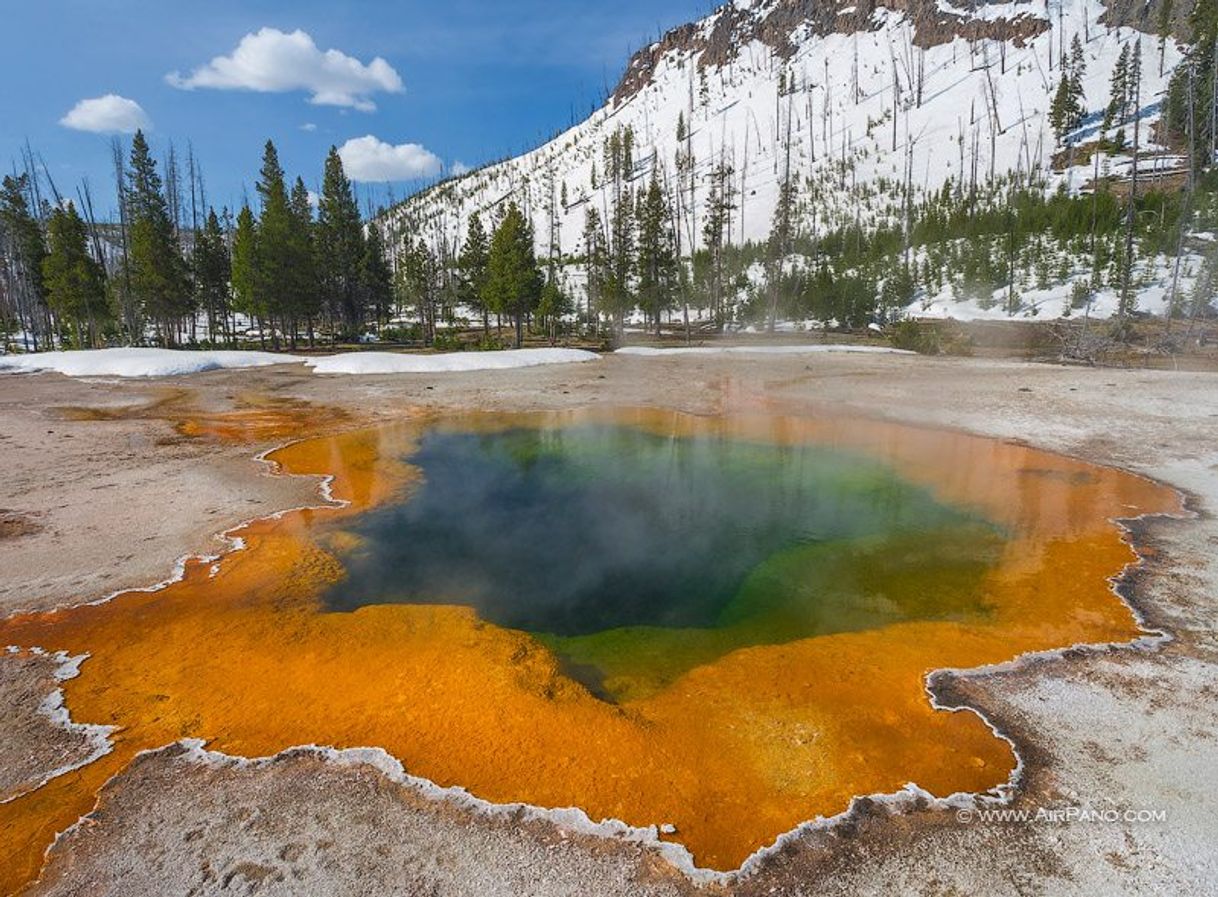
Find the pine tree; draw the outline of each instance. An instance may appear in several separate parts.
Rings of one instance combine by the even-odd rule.
[[[1174,7],[1173,0],[1161,0],[1156,32],[1159,38],[1159,50],[1160,54],[1159,67],[1159,76],[1163,77],[1165,66],[1166,42],[1171,33]]]
[[[733,171],[724,161],[713,170],[702,235],[708,256],[709,304],[717,325],[721,328],[725,322],[724,303],[724,249],[729,236],[728,230],[731,213],[734,208],[731,184]]]
[[[415,241],[408,237],[398,257],[397,274],[394,287],[400,307],[413,307],[417,312],[425,344],[432,345],[435,334],[435,297],[437,289],[438,265],[430,249],[422,239]]]
[[[1215,98],[1218,94],[1215,81],[1218,58],[1218,0],[1196,0],[1188,18],[1190,40],[1184,61],[1173,72],[1168,89],[1164,119],[1172,136],[1181,141],[1187,141],[1191,135],[1193,143],[1192,154],[1199,168],[1209,168],[1214,162],[1214,151],[1218,144],[1218,135],[1215,131],[1218,113],[1215,109]]]
[[[71,326],[74,333],[74,344],[77,348],[96,347],[100,344],[102,326],[110,317],[106,304],[104,272],[100,264],[89,255],[86,225],[70,201],[65,208],[57,208],[52,212],[48,226],[48,252],[42,262],[43,281],[49,306],[61,322]]]
[[[1083,84],[1083,79],[1085,75],[1085,58],[1082,45],[1077,35],[1073,39],[1071,52],[1069,101],[1070,111],[1070,131],[1076,130],[1081,125],[1086,112],[1085,95]]]
[[[364,245],[364,255],[361,262],[360,279],[364,307],[372,311],[378,324],[386,323],[390,315],[393,299],[392,272],[388,263],[384,241],[379,227],[374,224],[369,226]]]
[[[560,324],[563,317],[571,313],[572,305],[570,298],[562,288],[555,271],[552,269],[547,275],[540,295],[537,312],[544,325],[546,333],[552,346],[556,343]]]
[[[524,318],[538,307],[543,282],[536,260],[533,228],[513,201],[492,237],[488,255],[486,294],[488,304],[494,311],[511,316],[515,320],[516,347],[523,345]]]
[[[605,283],[607,276],[607,267],[605,240],[600,213],[594,206],[589,205],[586,211],[583,238],[585,260],[586,282],[587,318],[593,334],[597,333]]]
[[[676,288],[676,262],[673,236],[670,225],[670,211],[658,178],[658,170],[653,166],[652,177],[646,192],[638,207],[637,293],[639,305],[654,324],[657,335],[660,331],[662,313],[673,306]]]
[[[268,140],[265,146],[262,166],[256,188],[261,200],[255,258],[255,282],[260,304],[269,318],[274,348],[280,349],[281,328],[288,328],[295,298],[296,274],[294,267],[297,262],[296,242],[298,226],[292,209],[283,172],[274,143]]]
[[[315,227],[309,193],[302,179],[298,177],[291,192],[290,203],[292,218],[291,242],[289,248],[293,261],[291,292],[286,312],[289,323],[289,334],[292,348],[296,348],[296,339],[299,321],[303,319],[307,323],[310,345],[315,340],[313,323],[321,307],[321,300],[317,274],[317,254],[315,250]]]
[[[626,190],[620,194],[611,211],[610,234],[611,241],[608,247],[608,262],[607,277],[602,289],[602,307],[612,318],[619,336],[623,335],[626,318],[634,304],[631,291],[632,279],[636,267],[635,250],[635,226],[634,201],[630,191]]]
[[[132,141],[127,194],[130,229],[128,257],[130,290],[134,299],[145,315],[152,320],[163,345],[177,345],[182,316],[193,310],[193,302],[188,289],[185,267],[156,164],[142,131],[137,131]]]
[[[484,292],[487,278],[488,240],[479,212],[473,212],[467,225],[467,233],[459,261],[461,272],[461,298],[466,305],[481,312],[484,334],[489,336],[489,309],[484,299]]]
[[[794,182],[789,178],[780,185],[768,246],[767,285],[770,296],[768,319],[768,329],[772,332],[776,326],[781,288],[786,265],[786,260],[791,250],[793,239],[792,228],[796,195]]]
[[[1069,76],[1063,72],[1057,89],[1051,102],[1049,118],[1055,136],[1059,143],[1063,142],[1066,134],[1071,130],[1070,125],[1072,120],[1071,103],[1071,86]]]
[[[258,230],[254,215],[248,204],[239,211],[233,242],[231,282],[234,296],[233,309],[259,323],[260,341],[265,342],[265,332],[261,325],[266,312],[258,279]]]
[[[192,265],[196,303],[207,315],[209,334],[212,340],[216,339],[217,321],[221,332],[226,331],[231,300],[229,287],[232,263],[220,221],[214,209],[209,209],[203,228],[195,237]]]
[[[1133,274],[1135,264],[1136,246],[1134,236],[1137,214],[1139,138],[1139,119],[1135,117],[1134,124],[1131,173],[1125,216],[1125,237],[1117,260],[1119,281],[1117,318],[1123,323],[1127,316],[1135,310],[1137,299]],[[1135,45],[1130,59],[1129,78],[1131,100],[1136,116],[1139,110],[1140,102],[1142,52],[1140,39]]]
[[[1127,43],[1122,47],[1110,79],[1110,99],[1105,111],[1102,129],[1105,134],[1116,125],[1118,129],[1113,142],[1118,151],[1124,144],[1123,124],[1127,116],[1129,97],[1128,71],[1129,67],[1129,47]]]
[[[345,174],[342,161],[336,148],[332,146],[326,159],[318,213],[317,236],[317,252],[320,280],[328,308],[341,319],[348,334],[355,335],[363,320],[364,310],[361,306],[359,290],[360,267],[364,252],[361,218],[351,183]]]
[[[50,330],[44,291],[42,263],[47,252],[41,227],[31,212],[27,196],[29,189],[29,176],[24,174],[17,176],[5,176],[0,184],[0,254],[7,259],[15,302],[28,342],[26,347],[36,351],[50,346],[40,346],[40,335],[44,338]]]

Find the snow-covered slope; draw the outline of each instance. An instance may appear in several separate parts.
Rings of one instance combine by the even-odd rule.
[[[1180,53],[1169,39],[1161,76],[1158,39],[1135,29],[1102,24],[1111,15],[1100,0],[1044,0],[996,3],[938,0],[734,0],[702,21],[676,29],[632,58],[621,84],[603,109],[535,151],[439,184],[398,207],[391,217],[451,246],[459,245],[470,212],[494,210],[512,198],[532,215],[542,250],[555,232],[564,252],[579,253],[587,206],[607,209],[614,187],[605,183],[604,144],[612,132],[629,128],[635,137],[633,183],[644,184],[655,164],[686,208],[680,228],[699,242],[712,171],[724,161],[732,167],[737,208],[730,223],[732,243],[766,237],[787,165],[801,191],[801,227],[806,231],[901,215],[900,185],[907,179],[918,190],[935,190],[948,180],[984,182],[990,175],[1045,170],[1057,148],[1048,119],[1049,104],[1061,75],[1061,57],[1077,34],[1084,47],[1087,118],[1081,132],[1094,132],[1109,98],[1109,79],[1123,43],[1141,40],[1143,53],[1142,118],[1156,119],[1160,94]],[[693,177],[678,174],[677,155],[689,149],[694,157]],[[1081,187],[1082,169],[1055,176]],[[686,142],[678,141],[683,119],[688,125]]]

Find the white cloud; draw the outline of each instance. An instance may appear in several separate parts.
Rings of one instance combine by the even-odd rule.
[[[450,167],[449,171],[452,176],[457,177],[467,174],[472,170],[471,167],[460,161],[455,161]]]
[[[317,124],[310,122],[306,122],[300,126],[300,130],[307,132],[317,132]]]
[[[371,135],[348,140],[338,151],[346,173],[353,180],[363,182],[380,182],[412,180],[437,175],[444,167],[439,157],[417,144],[391,145]]]
[[[354,108],[368,113],[377,107],[370,97],[377,92],[399,93],[405,90],[401,78],[389,63],[379,57],[366,64],[337,50],[320,50],[310,35],[300,29],[290,33],[265,27],[257,32],[245,35],[230,55],[217,57],[185,76],[176,71],[165,76],[168,83],[181,89],[207,88],[264,92],[309,91],[312,104]]]
[[[308,203],[314,209],[318,209],[320,202],[320,195],[310,189],[307,193]]]
[[[71,129],[95,133],[133,133],[137,130],[151,128],[151,123],[141,106],[133,100],[114,94],[108,94],[101,97],[81,100],[59,121],[61,125]]]

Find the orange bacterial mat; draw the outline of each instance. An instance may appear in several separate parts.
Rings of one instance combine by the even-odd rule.
[[[481,621],[470,608],[436,605],[367,606],[350,613],[327,613],[319,597],[343,578],[344,520],[404,495],[416,473],[404,460],[428,424],[413,422],[303,441],[269,456],[283,474],[333,476],[332,493],[346,507],[296,511],[236,531],[246,546],[219,562],[191,561],[182,580],[158,592],[129,592],[101,605],[13,617],[0,623],[0,644],[88,655],[78,677],[64,682],[65,705],[76,722],[115,726],[112,753],[0,807],[0,891],[13,892],[34,879],[55,836],[93,808],[99,788],[141,752],[187,738],[204,739],[212,751],[263,757],[300,744],[384,748],[412,774],[465,789],[486,801],[582,808],[593,820],[618,819],[636,826],[669,824],[700,866],[728,871],[805,820],[840,813],[855,795],[895,792],[912,782],[936,795],[986,791],[1008,782],[1017,758],[976,713],[935,710],[925,689],[926,674],[941,668],[972,668],[1078,643],[1126,642],[1141,634],[1130,609],[1112,592],[1110,580],[1137,559],[1115,519],[1180,511],[1178,494],[1146,479],[1017,445],[956,433],[865,420],[765,415],[698,417],[657,410],[591,410],[537,415],[468,417],[437,424],[467,430],[606,423],[673,437],[701,435],[785,445],[813,443],[878,460],[943,503],[983,515],[1007,533],[1000,556],[978,585],[989,611],[982,620],[910,622],[729,651],[634,699],[608,703],[565,675],[557,657],[535,637]]]

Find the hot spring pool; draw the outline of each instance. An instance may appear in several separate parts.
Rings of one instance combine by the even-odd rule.
[[[854,796],[897,792],[911,782],[937,796],[1007,786],[1017,758],[978,714],[935,709],[925,687],[928,673],[1003,663],[1028,652],[1136,638],[1141,629],[1109,584],[1136,557],[1115,519],[1178,510],[1176,494],[1144,479],[1010,443],[871,420],[771,415],[698,417],[660,410],[591,409],[565,413],[427,418],[299,442],[269,456],[283,474],[329,478],[337,506],[291,512],[237,529],[244,550],[187,563],[184,578],[159,591],[126,593],[105,604],[0,620],[0,643],[87,656],[78,677],[62,683],[73,720],[114,726],[111,753],[0,807],[0,891],[31,881],[52,838],[93,807],[97,790],[141,752],[193,737],[222,753],[261,758],[297,745],[382,749],[414,775],[491,802],[565,808],[639,827],[671,825],[697,865],[729,870],[803,821],[844,811]]]
[[[689,669],[741,647],[865,629],[911,620],[978,620],[988,612],[980,581],[997,563],[1004,545],[1001,529],[974,512],[947,505],[864,454],[812,444],[782,446],[712,434],[663,435],[624,425],[541,425],[486,433],[432,430],[402,459],[418,470],[420,481],[403,496],[345,523],[350,549],[338,552],[347,575],[323,595],[328,608],[341,611],[380,603],[470,605],[485,622],[534,634],[565,661],[567,672],[604,697],[632,698],[664,686]]]

